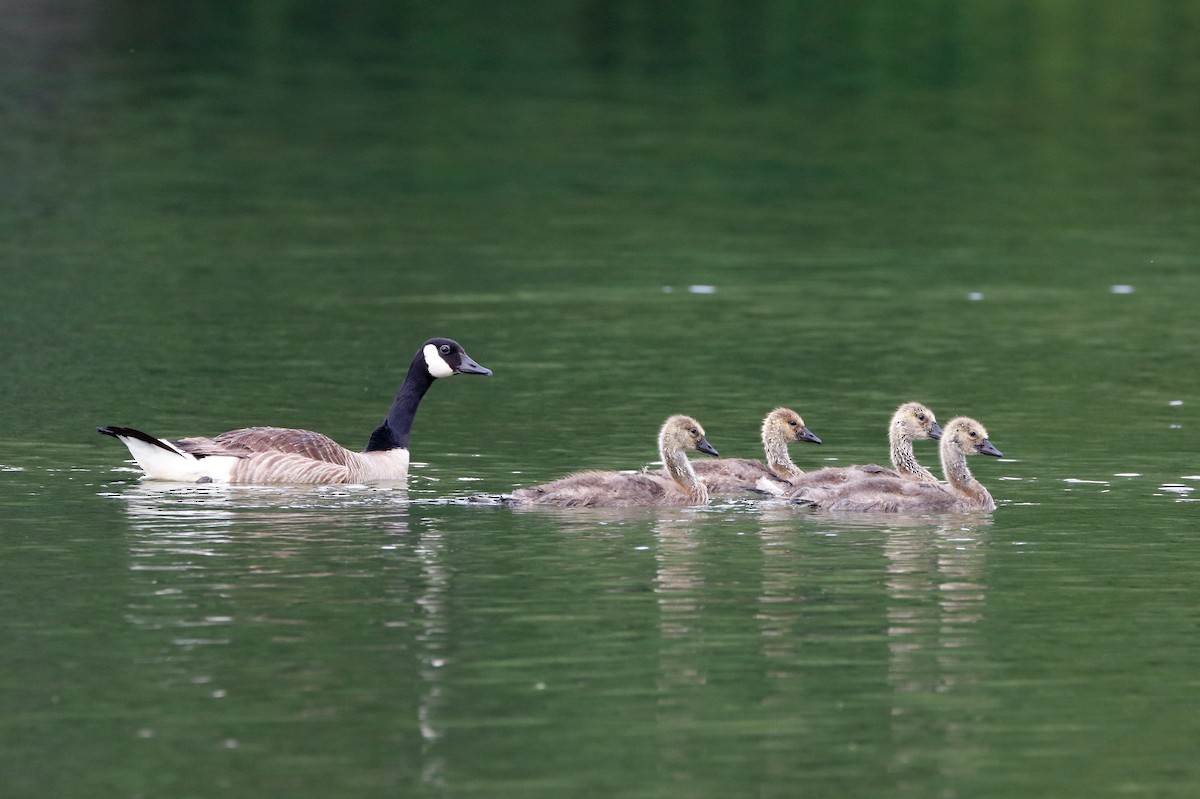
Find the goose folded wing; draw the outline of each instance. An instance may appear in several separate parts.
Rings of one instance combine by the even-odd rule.
[[[351,453],[326,435],[308,430],[272,427],[253,427],[228,431],[212,438],[196,437],[182,439],[174,443],[185,451],[198,456],[229,455],[244,457],[251,453],[278,453],[294,455],[314,460],[347,467]]]
[[[357,477],[350,469],[342,465],[314,459],[301,454],[281,452],[262,452],[249,455],[239,463],[238,477],[241,482],[251,483],[266,482],[308,484],[342,484],[356,481]]]

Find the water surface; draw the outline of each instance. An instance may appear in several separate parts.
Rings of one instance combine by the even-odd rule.
[[[59,0],[12,4],[0,23],[0,276],[0,428],[0,634],[0,772],[10,796],[376,796],[383,792],[422,796],[1179,796],[1197,792],[1195,539],[1198,239],[1196,3],[980,3],[969,8],[750,4],[691,9],[638,4],[538,3],[520,15],[477,2],[435,10],[418,4],[255,2],[232,8]],[[755,456],[759,419],[776,404],[797,408],[825,445],[792,447],[801,466],[880,461],[891,409],[909,399],[982,420],[1007,458],[972,465],[1001,505],[993,515],[923,518],[850,518],[739,498],[685,510],[522,512],[465,502],[582,468],[637,468],[654,459],[654,432],[669,413],[695,414],[723,456]],[[416,416],[409,487],[230,488],[143,483],[99,424],[131,424],[162,435],[205,434],[254,423],[314,427],[355,448],[366,444],[421,340],[452,335],[495,376],[439,381]]]

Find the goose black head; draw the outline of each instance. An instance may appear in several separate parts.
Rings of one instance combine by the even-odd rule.
[[[445,338],[432,338],[425,342],[421,349],[426,367],[430,375],[436,378],[447,377],[456,374],[492,375],[491,370],[480,365],[469,356],[458,342]]]

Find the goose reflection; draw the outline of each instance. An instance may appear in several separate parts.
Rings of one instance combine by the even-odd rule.
[[[386,543],[408,533],[408,507],[403,492],[339,490],[326,492],[275,487],[264,489],[203,484],[139,483],[105,495],[119,501],[129,522],[126,538],[130,572],[135,576],[129,614],[131,622],[159,627],[196,627],[206,618],[219,618],[223,624],[280,624],[293,629],[304,623],[287,610],[297,608],[293,594],[300,584],[313,591],[311,580],[367,574],[368,563],[354,561],[370,557],[348,535],[365,527],[381,530]],[[344,561],[340,570],[330,568],[331,555]],[[197,619],[198,607],[211,611]],[[239,598],[253,596],[253,602],[240,603]],[[281,631],[278,640],[291,638]]]
[[[451,572],[446,563],[445,542],[436,518],[417,514],[405,489],[337,485],[326,490],[184,484],[138,484],[114,496],[122,501],[132,529],[129,546],[133,569],[152,579],[154,587],[134,602],[136,617],[145,623],[186,625],[197,606],[206,602],[196,594],[216,595],[250,613],[243,619],[232,608],[220,616],[227,625],[267,627],[270,643],[296,645],[276,664],[285,668],[314,668],[298,664],[306,657],[337,662],[343,655],[329,653],[330,639],[341,635],[327,616],[328,607],[358,613],[361,589],[349,594],[355,578],[379,581],[383,595],[374,606],[399,638],[401,650],[416,653],[405,657],[397,676],[396,663],[380,644],[379,632],[369,632],[371,649],[380,652],[379,672],[366,672],[367,683],[385,691],[399,681],[415,686],[415,728],[419,735],[420,780],[424,785],[443,786],[446,767],[441,749],[444,685],[452,625],[448,610]],[[320,675],[328,687],[338,686],[343,678],[334,673]],[[199,571],[189,579],[178,574],[161,579],[164,572]],[[303,687],[315,697],[322,695],[319,682]],[[216,568],[203,563],[209,556],[227,560]],[[363,529],[376,533],[364,548]],[[405,550],[399,559],[387,557],[388,550]],[[353,668],[363,668],[361,656]]]
[[[307,527],[315,536],[326,535],[339,529],[373,521],[387,523],[406,520],[409,500],[404,487],[328,486],[319,488],[279,486],[236,486],[216,484],[176,483],[158,481],[137,483],[104,495],[121,501],[132,528],[147,532],[177,532],[185,535],[190,527],[198,534],[229,528],[241,522],[253,524],[256,532],[301,533]]]
[[[400,706],[407,719],[404,744],[420,764],[420,779],[427,785],[442,785],[444,770],[441,742],[445,669],[453,623],[448,612],[451,575],[437,513],[417,513],[405,492],[342,486],[331,490],[156,484],[136,484],[105,495],[119,503],[128,520],[129,596],[123,615],[138,632],[140,667],[171,707],[223,698],[242,709],[260,704],[274,708],[283,694],[294,722],[346,713],[346,683],[354,683],[354,701],[381,708]]]
[[[417,722],[420,735],[420,779],[422,786],[445,787],[446,759],[437,746],[443,734],[439,724],[439,714],[444,704],[444,685],[447,651],[451,635],[451,626],[447,606],[451,585],[450,572],[445,563],[445,541],[431,520],[424,520],[414,550],[419,560],[421,573],[421,590],[415,601],[420,613],[416,618],[416,649],[418,656]]]

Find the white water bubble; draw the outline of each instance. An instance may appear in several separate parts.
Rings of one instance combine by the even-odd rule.
[[[690,285],[688,288],[689,293],[696,294],[712,294],[716,292],[716,287],[712,285]]]
[[[970,301],[982,301],[984,298],[984,294],[981,292],[976,291],[970,292],[967,296]]]
[[[1110,287],[1110,292],[1119,295],[1128,295],[1134,293],[1134,288],[1132,285],[1124,284],[1116,284],[1111,286]]]

